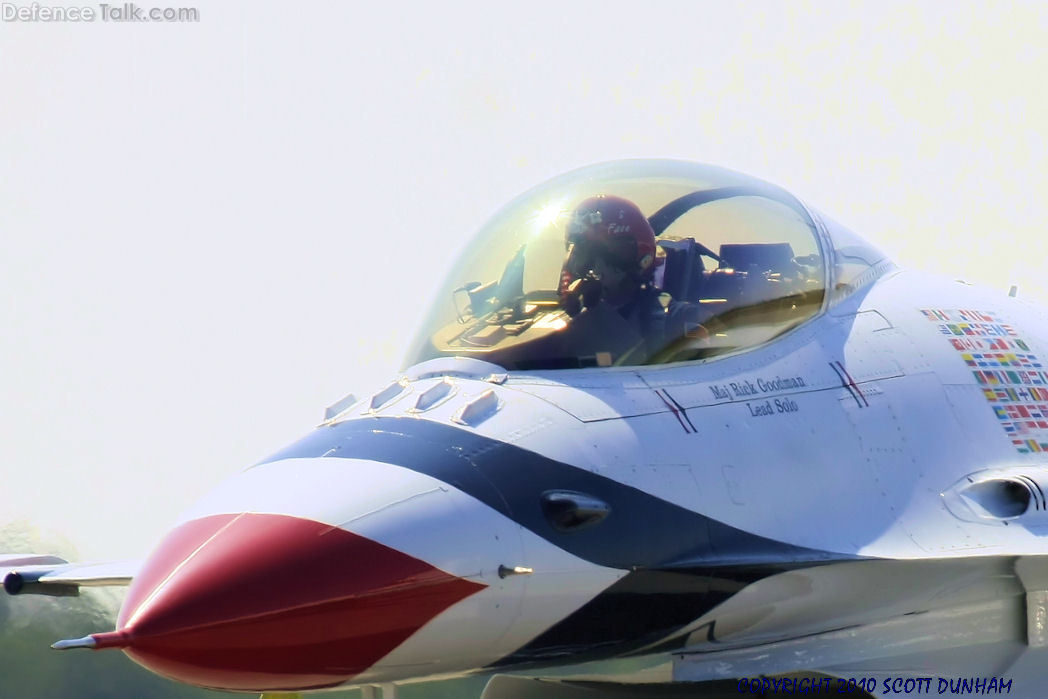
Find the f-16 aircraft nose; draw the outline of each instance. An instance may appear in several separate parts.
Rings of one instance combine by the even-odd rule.
[[[304,689],[337,685],[362,672],[442,611],[485,586],[452,576],[418,559],[338,527],[306,519],[278,514],[241,513],[213,515],[186,522],[171,532],[146,563],[130,589],[118,619],[117,632],[95,635],[98,647],[120,646],[137,662],[155,672],[194,685],[231,690]]]

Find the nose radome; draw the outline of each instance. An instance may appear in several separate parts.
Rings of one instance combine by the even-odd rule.
[[[133,583],[119,615],[116,633],[97,635],[107,645],[120,645],[136,662],[157,673],[194,685],[232,690],[301,689],[328,687],[343,683],[370,667],[442,611],[486,586],[450,575],[416,558],[340,528],[311,520],[279,514],[240,513],[207,516],[178,526],[158,547]]]

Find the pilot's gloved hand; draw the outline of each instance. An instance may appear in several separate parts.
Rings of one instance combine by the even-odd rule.
[[[696,304],[689,304],[685,303],[674,307],[673,306],[675,325],[671,326],[677,335],[681,335],[700,345],[708,344],[710,336],[706,324],[711,315],[709,311]]]
[[[600,280],[591,275],[576,280],[571,283],[561,300],[561,304],[567,314],[571,317],[575,317],[584,308],[593,308],[600,303],[603,293]]]
[[[690,340],[697,341],[703,344],[708,344],[710,339],[710,334],[708,330],[704,325],[696,323],[689,323],[685,323],[684,335]]]

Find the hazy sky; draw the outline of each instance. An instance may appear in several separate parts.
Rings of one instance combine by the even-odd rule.
[[[312,428],[328,403],[391,378],[412,330],[449,261],[488,214],[521,191],[559,172],[602,160],[646,155],[713,162],[773,181],[880,244],[901,263],[1047,299],[1045,233],[1048,7],[1041,3],[650,2],[377,4],[200,3],[198,24],[0,23],[0,516],[0,521],[20,516],[64,533],[93,559],[142,554],[178,513],[213,483]]]

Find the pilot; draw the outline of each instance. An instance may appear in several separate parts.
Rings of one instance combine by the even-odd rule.
[[[656,250],[654,231],[637,206],[624,198],[608,195],[600,195],[585,200],[576,207],[570,218],[566,233],[567,258],[564,267],[564,282],[571,283],[589,279],[599,281],[602,300],[617,308],[629,305],[650,285],[654,271]]]
[[[636,341],[630,351],[629,363],[642,363],[661,349],[678,334],[670,330],[682,322],[682,304],[663,305],[653,279],[656,268],[656,251],[655,234],[648,220],[633,202],[614,195],[599,195],[585,200],[576,207],[569,221],[566,233],[567,254],[562,272],[561,287],[562,302],[569,315],[576,316],[584,309],[595,312],[611,307],[626,322],[616,331],[619,335],[630,334]],[[615,327],[605,322],[603,328]]]

